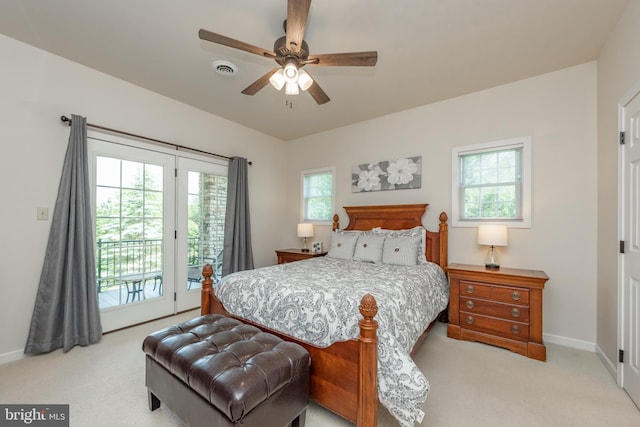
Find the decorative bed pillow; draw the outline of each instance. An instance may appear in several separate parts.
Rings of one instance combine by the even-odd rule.
[[[389,237],[414,237],[418,236],[420,239],[420,244],[418,250],[416,251],[417,259],[417,263],[427,263],[425,252],[426,254],[426,229],[422,226],[417,226],[410,229],[394,230],[388,229],[376,228],[372,229],[373,232],[385,234]]]
[[[420,236],[406,237],[397,237],[387,236],[384,241],[382,257],[382,263],[386,264],[401,265],[409,266],[418,264],[418,260],[416,254],[420,247],[421,241]]]
[[[356,261],[379,263],[382,261],[383,246],[386,236],[382,235],[374,235],[362,234],[358,237],[353,260]]]
[[[326,256],[333,258],[351,260],[353,256],[356,243],[360,233],[332,232],[330,247]]]

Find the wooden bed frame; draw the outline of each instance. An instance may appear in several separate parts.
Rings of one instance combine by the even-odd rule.
[[[363,317],[359,322],[360,334],[358,339],[335,343],[328,347],[320,348],[229,313],[213,292],[213,271],[210,265],[206,265],[203,271],[202,298],[201,314],[218,313],[233,317],[281,337],[286,340],[298,343],[307,349],[311,356],[311,385],[310,394],[311,400],[354,423],[359,427],[376,427],[378,410],[377,377],[377,322],[373,319],[378,309],[374,297],[368,294],[361,299],[360,312]],[[375,227],[381,227],[387,229],[408,229],[422,224],[421,219],[428,204],[412,204],[406,205],[361,206],[344,208],[349,218],[349,225],[343,230],[369,230]],[[447,216],[443,211],[439,217],[439,231],[435,232],[427,231],[426,259],[438,264],[446,271],[448,248],[448,233]],[[435,319],[417,341],[411,354],[414,354],[435,322]],[[337,214],[333,216],[333,230],[339,229],[339,218]]]

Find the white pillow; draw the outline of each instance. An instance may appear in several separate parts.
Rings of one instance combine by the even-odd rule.
[[[355,247],[359,234],[357,233],[353,233],[333,232],[332,234],[330,246],[329,250],[326,256],[333,258],[351,260],[354,254]]]
[[[358,237],[353,260],[356,261],[379,263],[382,261],[383,246],[386,236],[382,235],[372,235],[362,234]]]
[[[395,237],[387,236],[384,242],[383,248],[382,261],[384,264],[403,265],[407,266],[416,265],[418,261],[416,254],[420,246],[421,241],[419,236],[407,237]]]

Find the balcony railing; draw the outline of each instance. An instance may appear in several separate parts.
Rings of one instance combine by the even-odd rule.
[[[123,282],[123,276],[154,274],[162,271],[162,239],[144,239],[142,240],[128,240],[114,241],[98,240],[96,255],[96,276],[99,293],[105,289],[122,286]],[[202,264],[201,260],[216,257],[212,256],[207,257],[203,252],[207,250],[210,245],[203,245],[198,237],[188,238],[187,261],[189,267],[196,267]],[[214,254],[218,255],[213,249]]]

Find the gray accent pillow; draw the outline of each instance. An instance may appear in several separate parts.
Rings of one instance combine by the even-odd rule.
[[[372,229],[372,232],[378,233],[385,234],[390,237],[410,237],[419,236],[421,240],[419,249],[417,252],[417,263],[427,263],[425,252],[426,252],[426,229],[422,226],[417,226],[410,229],[394,230],[387,229],[377,228]]]
[[[383,246],[386,236],[382,235],[373,235],[361,234],[358,238],[353,259],[355,261],[378,263],[382,261]]]
[[[418,263],[418,259],[416,255],[421,245],[421,236],[405,237],[393,237],[388,235],[384,241],[382,259],[383,264],[403,265],[408,266],[415,265]]]
[[[330,247],[326,256],[333,258],[351,260],[354,254],[355,246],[359,235],[358,233],[354,233],[332,232]]]

